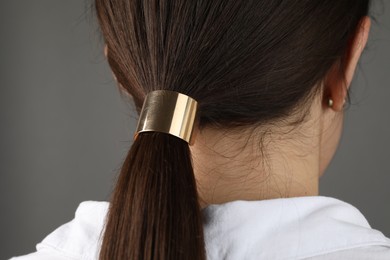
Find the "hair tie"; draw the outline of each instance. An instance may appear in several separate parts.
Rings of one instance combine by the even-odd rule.
[[[194,138],[193,134],[197,110],[197,101],[186,95],[175,91],[165,90],[156,90],[148,93],[144,101],[140,115],[136,131],[134,135],[134,141],[140,132],[147,132],[151,131],[167,133],[180,138],[184,140],[191,145],[194,143]]]

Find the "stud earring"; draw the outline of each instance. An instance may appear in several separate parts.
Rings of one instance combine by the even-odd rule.
[[[328,101],[328,106],[331,107],[333,106],[333,101],[330,97]]]

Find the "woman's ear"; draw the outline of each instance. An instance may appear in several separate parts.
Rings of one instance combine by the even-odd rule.
[[[366,45],[370,29],[371,22],[369,16],[364,16],[359,23],[357,30],[350,43],[346,54],[346,58],[344,66],[345,75],[340,75],[338,69],[340,64],[338,63],[330,70],[325,81],[326,90],[327,94],[323,96],[326,98],[325,104],[328,104],[328,100],[332,98],[333,102],[332,109],[336,111],[342,111],[345,101],[348,89],[352,81],[356,67],[363,50]]]
[[[107,44],[105,44],[104,47],[104,54],[107,59],[108,49]]]
[[[107,60],[108,52],[108,47],[106,43],[104,46],[104,54]],[[117,83],[118,83],[116,75],[111,71],[113,76],[113,77]],[[120,84],[119,85],[122,87]]]

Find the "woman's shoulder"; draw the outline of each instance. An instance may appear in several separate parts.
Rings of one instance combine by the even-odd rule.
[[[37,251],[29,254],[17,257],[11,258],[13,260],[46,260],[93,259],[98,259],[98,249],[100,246],[100,240],[106,214],[108,210],[109,203],[104,201],[84,201],[79,204],[75,213],[75,217],[70,221],[60,226],[47,236],[39,243],[36,246]]]
[[[334,198],[321,196],[314,197],[278,199],[259,201],[238,201],[217,205],[212,205],[203,210],[204,217],[204,228],[207,256],[208,260],[223,259],[304,259],[321,260],[344,259],[390,259],[390,239],[384,236],[382,232],[372,228],[359,210],[350,204]],[[26,255],[12,258],[12,260],[90,260],[98,258],[105,218],[110,203],[102,201],[83,201],[77,208],[74,219],[56,229],[36,245],[37,252]]]
[[[233,255],[238,256],[242,259],[348,259],[390,259],[390,239],[378,230],[372,228],[362,213],[354,206],[339,199],[323,196],[305,196],[301,197],[282,198],[259,201],[236,201],[218,205],[212,205],[205,208],[205,231],[207,252],[210,259],[228,259]]]

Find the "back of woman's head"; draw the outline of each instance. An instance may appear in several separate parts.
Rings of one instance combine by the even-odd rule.
[[[198,101],[199,129],[210,127],[224,129],[234,129],[240,127],[256,127],[294,115],[303,118],[313,97],[323,89],[322,80],[334,65],[342,76],[350,42],[362,17],[368,14],[369,0],[335,0],[331,1],[293,0],[253,1],[219,0],[210,1],[202,0],[95,0],[97,14],[108,51],[108,61],[119,83],[133,97],[137,111],[140,112],[145,96],[153,90],[171,90],[185,94]],[[156,132],[139,133],[125,160],[111,202],[100,255],[100,259],[206,259],[201,213],[188,143],[174,136]]]

